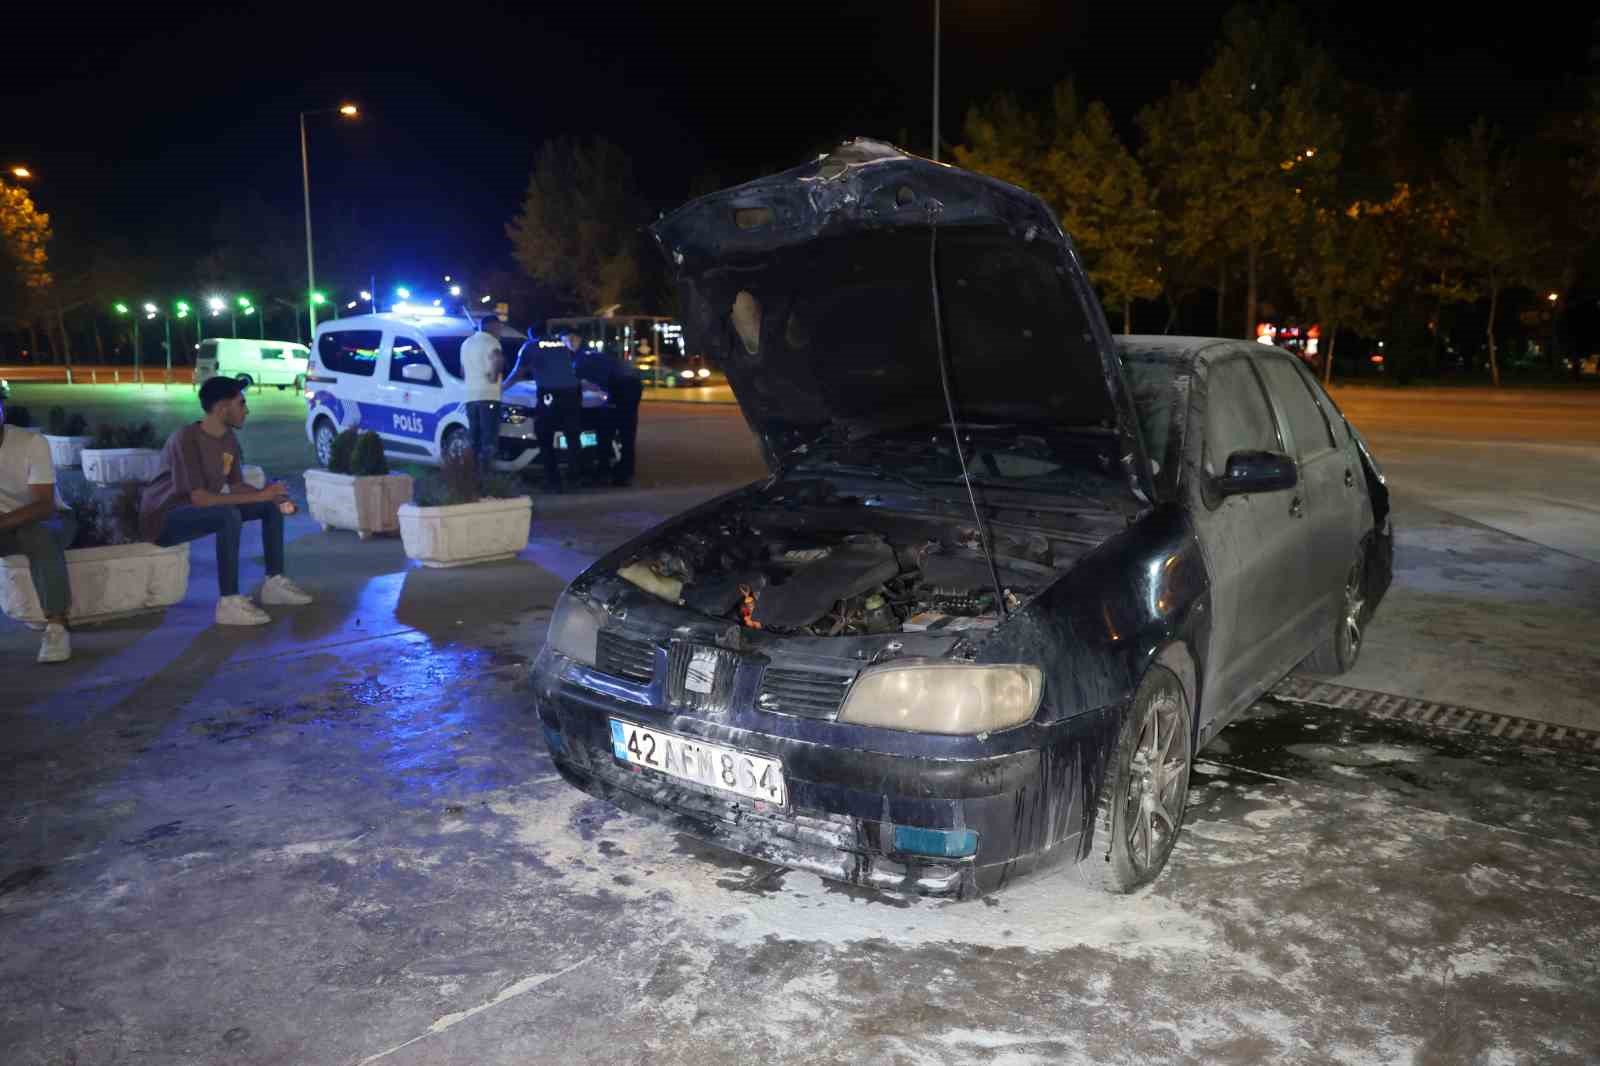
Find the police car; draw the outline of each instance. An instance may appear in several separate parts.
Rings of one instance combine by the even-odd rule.
[[[436,465],[444,455],[469,448],[460,347],[476,328],[471,320],[440,314],[437,308],[402,308],[395,311],[330,320],[317,326],[305,378],[306,432],[320,464],[328,465],[334,437],[345,428],[377,431],[390,458]],[[519,472],[540,455],[534,426],[539,404],[538,383],[523,381],[504,391],[502,408],[497,469]],[[586,425],[610,398],[605,390],[584,381],[583,398]],[[521,337],[504,336],[508,374]],[[581,446],[597,446],[597,433],[585,427]],[[558,432],[555,447],[565,450],[570,444]]]

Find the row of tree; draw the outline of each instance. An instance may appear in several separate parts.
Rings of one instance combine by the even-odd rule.
[[[1600,91],[1583,112],[1550,116],[1533,139],[1513,145],[1484,120],[1435,151],[1418,129],[1410,97],[1380,93],[1341,77],[1331,57],[1309,43],[1293,12],[1240,9],[1230,16],[1214,60],[1194,84],[1180,84],[1137,116],[1137,143],[1125,143],[1103,104],[1083,101],[1071,82],[1059,86],[1046,106],[1029,109],[1005,94],[967,112],[957,162],[1030,189],[1049,202],[1076,243],[1106,306],[1131,330],[1135,301],[1165,300],[1168,331],[1178,328],[1190,296],[1215,291],[1217,331],[1252,337],[1268,291],[1273,309],[1321,326],[1327,374],[1339,332],[1388,337],[1390,360],[1425,364],[1446,342],[1450,318],[1480,317],[1490,376],[1499,384],[1504,297],[1514,289],[1536,301],[1563,300],[1593,263],[1600,232]],[[1244,297],[1230,312],[1229,293]]]

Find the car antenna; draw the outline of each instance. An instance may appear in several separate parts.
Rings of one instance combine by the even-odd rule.
[[[930,198],[927,202],[930,233],[929,266],[932,314],[935,331],[937,357],[941,384],[956,452],[975,521],[980,543],[997,596],[997,606],[1002,618],[1008,617],[1009,612],[1005,594],[997,570],[987,521],[976,499],[975,491],[969,474],[951,389],[942,319],[942,301],[937,269],[937,215],[943,209],[940,201]]]

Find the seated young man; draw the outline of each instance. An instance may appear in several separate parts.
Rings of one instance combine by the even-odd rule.
[[[243,481],[241,448],[233,431],[243,426],[249,413],[243,387],[236,379],[215,376],[204,383],[198,393],[205,418],[175,431],[163,447],[160,471],[143,492],[140,513],[142,536],[164,548],[214,534],[220,597],[216,608],[215,621],[222,625],[260,625],[271,617],[239,592],[240,539],[243,522],[260,521],[267,577],[258,594],[263,605],[304,605],[313,599],[284,575],[284,537],[282,505],[292,510],[286,486],[277,481],[260,490],[249,489]]]
[[[39,662],[58,662],[70,659],[71,649],[66,623],[70,604],[70,591],[64,550],[73,540],[74,528],[69,516],[57,523],[54,473],[49,446],[42,436],[30,430],[4,424],[4,406],[0,399],[0,555],[22,554],[28,559],[32,580],[46,620],[45,634],[37,658]]]

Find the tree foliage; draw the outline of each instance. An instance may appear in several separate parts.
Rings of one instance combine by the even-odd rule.
[[[584,141],[560,137],[542,146],[529,180],[522,209],[506,227],[515,259],[529,277],[549,285],[591,310],[622,303],[637,295],[641,283],[642,203],[635,186],[631,162],[618,146],[600,137]]]
[[[52,236],[49,215],[38,211],[26,189],[0,179],[0,315],[15,317],[27,313],[52,284],[47,247]]]
[[[965,143],[953,149],[958,163],[1032,190],[1050,205],[1077,246],[1091,281],[1099,288],[1106,303],[1122,309],[1124,332],[1131,330],[1131,303],[1136,298],[1153,298],[1161,293],[1156,247],[1161,235],[1161,221],[1140,164],[1121,142],[1106,108],[1097,101],[1083,108],[1071,81],[1056,86],[1048,114],[1042,118],[1025,112],[1013,97],[1003,95],[969,111],[964,128]]]

